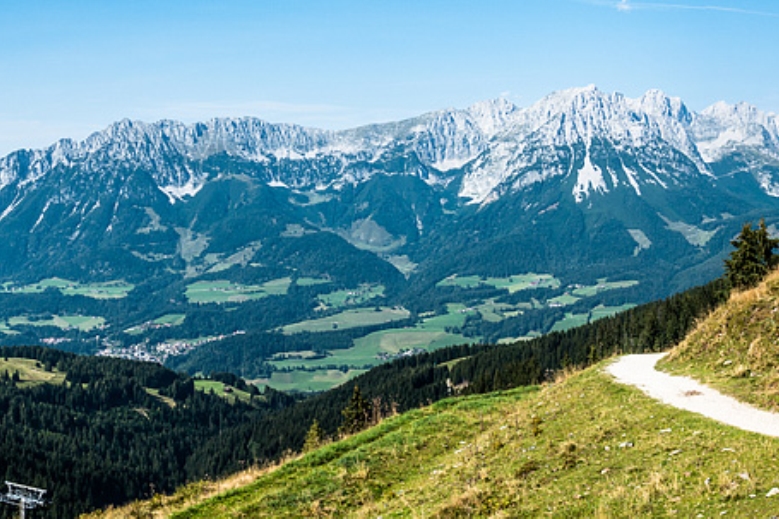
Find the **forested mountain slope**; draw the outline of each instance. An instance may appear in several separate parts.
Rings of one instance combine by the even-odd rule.
[[[718,104],[700,112],[690,111],[680,99],[653,90],[635,99],[589,86],[556,92],[524,108],[499,99],[463,109],[447,109],[400,121],[335,132],[245,118],[213,120],[201,123],[120,121],[80,142],[62,140],[43,150],[19,150],[0,160],[0,344],[55,344],[68,350],[157,360],[189,372],[231,371],[274,387],[304,391],[327,389],[397,355],[465,343],[510,341],[565,329],[707,282],[721,274],[721,262],[742,223],[764,217],[772,230],[779,221],[779,127],[776,117],[746,104]]]

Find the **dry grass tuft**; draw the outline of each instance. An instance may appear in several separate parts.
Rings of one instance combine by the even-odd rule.
[[[774,271],[757,288],[733,293],[727,303],[721,306],[700,322],[684,341],[671,351],[668,357],[659,366],[674,373],[691,376],[739,399],[769,410],[779,411],[779,375],[776,368],[779,364],[779,272]]]

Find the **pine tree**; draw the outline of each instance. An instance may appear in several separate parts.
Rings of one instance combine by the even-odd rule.
[[[365,428],[368,424],[370,415],[369,404],[363,397],[358,386],[355,384],[352,397],[346,407],[342,410],[343,422],[339,430],[339,434],[344,435],[353,434]]]
[[[779,263],[779,258],[773,254],[773,249],[779,247],[779,239],[771,238],[765,225],[765,221],[761,219],[758,229],[753,229],[750,222],[744,225],[739,235],[731,244],[736,248],[731,254],[730,258],[725,260],[726,278],[731,287],[739,289],[754,287],[766,276],[769,271]]]
[[[318,448],[322,443],[322,431],[319,425],[318,420],[314,419],[311,426],[307,432],[303,448],[303,453],[309,452]]]

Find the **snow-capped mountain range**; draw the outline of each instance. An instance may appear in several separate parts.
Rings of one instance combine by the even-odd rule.
[[[674,268],[684,270],[723,255],[731,232],[746,219],[779,216],[779,118],[749,105],[718,103],[696,114],[679,99],[653,89],[636,100],[590,86],[556,92],[523,109],[503,99],[481,102],[465,109],[447,109],[396,122],[335,132],[267,122],[254,118],[220,119],[189,125],[173,121],[150,123],[122,120],[80,142],[64,139],[43,150],[19,150],[0,160],[0,253],[13,260],[0,267],[0,276],[18,276],[20,268],[43,268],[54,273],[61,264],[85,277],[134,276],[122,273],[116,260],[195,275],[208,267],[205,256],[236,254],[251,244],[282,236],[290,228],[332,233],[356,247],[371,250],[382,262],[394,255],[410,258],[411,276],[429,269],[439,271],[442,252],[468,258],[471,270],[477,270],[479,248],[452,236],[470,236],[495,248],[507,240],[522,244],[548,235],[555,225],[580,226],[583,260],[600,264],[601,242],[613,233],[624,262],[690,257],[688,245],[696,259]],[[546,251],[534,260],[511,258],[518,268],[541,268],[564,248],[545,243]],[[225,239],[221,234],[239,220],[241,238]]]
[[[763,162],[779,161],[779,118],[744,103],[733,105],[718,103],[698,113],[690,112],[681,100],[654,89],[634,100],[617,93],[607,94],[590,85],[554,93],[526,108],[520,108],[503,99],[481,102],[463,110],[442,110],[401,122],[363,127],[344,131],[326,131],[285,124],[271,124],[255,118],[221,119],[190,125],[172,121],[145,123],[122,120],[80,142],[64,139],[44,150],[18,151],[0,159],[0,190],[29,186],[58,167],[77,168],[87,174],[99,174],[109,165],[115,168],[142,168],[153,172],[158,187],[172,200],[195,194],[210,178],[197,165],[212,156],[224,154],[260,164],[284,161],[307,162],[306,167],[291,174],[270,175],[265,180],[301,189],[324,189],[362,181],[374,174],[370,165],[402,147],[404,153],[414,153],[419,159],[419,171],[403,171],[421,176],[427,183],[447,183],[452,177],[448,172],[467,168],[457,194],[472,203],[490,203],[507,187],[518,189],[554,176],[573,175],[577,182],[571,193],[579,203],[595,192],[605,192],[623,183],[640,193],[642,183],[668,185],[687,175],[713,175],[710,165],[733,153],[753,153],[752,171],[768,194],[779,197],[779,184],[773,176],[760,171]],[[624,164],[604,171],[592,162],[591,148],[605,143],[619,152],[639,153],[633,169]],[[671,155],[683,159],[672,172],[661,166]],[[567,156],[569,163],[582,162],[579,168],[561,168],[560,157]],[[323,159],[327,166],[312,163]]]

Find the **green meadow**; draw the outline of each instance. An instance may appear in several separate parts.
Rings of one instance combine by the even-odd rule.
[[[97,283],[91,283],[83,284],[56,277],[42,280],[40,282],[22,286],[17,286],[9,282],[2,284],[2,291],[8,293],[30,294],[41,293],[50,288],[59,290],[62,294],[70,296],[80,295],[96,299],[118,299],[126,297],[129,292],[133,290],[134,285],[120,280]]]
[[[339,329],[345,329],[383,324],[408,318],[411,314],[408,310],[401,308],[379,307],[375,308],[361,308],[344,311],[328,317],[303,321],[282,327],[282,332],[289,335],[302,332],[324,332]]]
[[[36,319],[30,316],[18,316],[9,318],[7,322],[8,326],[36,326],[40,327],[47,326],[51,326],[59,328],[63,330],[76,329],[83,331],[89,331],[105,325],[106,320],[102,317],[76,315],[64,316],[54,315],[46,319]]]
[[[528,273],[526,274],[520,274],[502,278],[474,276],[463,276],[453,275],[437,283],[439,287],[452,286],[463,288],[475,288],[481,286],[490,286],[500,289],[506,289],[511,293],[523,290],[539,288],[560,288],[560,280],[549,274],[542,274]]]
[[[218,304],[227,303],[238,303],[250,300],[263,298],[273,295],[285,295],[292,281],[289,277],[269,281],[259,285],[242,285],[225,280],[205,281],[198,281],[187,286],[185,295],[190,303],[203,304],[214,303]]]
[[[338,370],[330,369],[332,370],[322,370],[306,371],[274,372],[270,378],[252,380],[251,382],[260,386],[267,385],[282,391],[323,391],[344,383],[366,371],[362,369],[351,369],[345,372]]]

